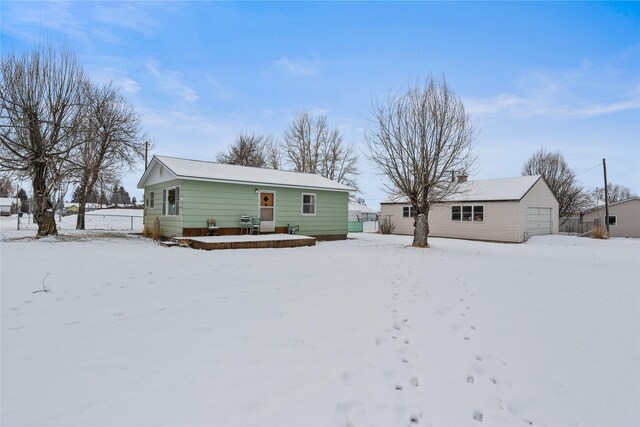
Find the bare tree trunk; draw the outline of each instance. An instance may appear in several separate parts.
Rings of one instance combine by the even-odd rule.
[[[422,247],[429,248],[428,240],[429,228],[427,218],[425,214],[419,214],[416,220],[416,224],[414,233],[414,237],[413,241],[412,246],[417,247]]]
[[[46,183],[46,163],[40,162],[33,167],[34,175],[32,183],[35,196],[34,199],[34,220],[38,225],[37,237],[42,237],[50,235],[57,235],[57,228],[55,220],[55,212],[53,204],[50,197],[50,193]]]

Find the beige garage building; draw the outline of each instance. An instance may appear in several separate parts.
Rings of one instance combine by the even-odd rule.
[[[460,192],[449,197],[446,201],[432,205],[429,215],[430,236],[490,241],[519,243],[534,235],[558,234],[558,202],[542,177],[539,175],[459,182]],[[389,220],[395,225],[394,234],[414,235],[414,220],[411,205],[402,200],[381,202],[380,221]]]

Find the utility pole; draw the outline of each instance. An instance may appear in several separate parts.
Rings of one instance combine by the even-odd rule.
[[[603,164],[604,182],[604,186],[605,208],[605,222],[606,226],[607,236],[609,236],[610,229],[609,222],[609,216],[608,195],[607,180],[606,163],[606,159],[603,158]]]
[[[17,184],[16,186],[16,207],[17,225],[17,230],[20,230],[20,208],[19,203],[18,190],[19,186]]]
[[[147,170],[148,162],[148,141],[145,141],[145,171]]]

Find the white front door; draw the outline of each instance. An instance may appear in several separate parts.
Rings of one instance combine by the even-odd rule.
[[[275,192],[259,192],[259,204],[260,226],[260,232],[275,232]]]

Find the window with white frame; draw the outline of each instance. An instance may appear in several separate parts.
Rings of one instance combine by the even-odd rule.
[[[312,193],[302,193],[302,215],[316,215],[316,195]]]
[[[456,221],[483,222],[484,218],[484,206],[480,205],[465,205],[461,206],[451,206],[451,221]]]
[[[170,216],[174,216],[179,215],[179,187],[170,187],[172,188],[163,189],[163,215]]]
[[[414,215],[414,211],[413,206],[403,206],[403,217],[408,218],[413,217]]]
[[[609,226],[617,226],[617,216],[615,215],[609,215],[608,218],[608,222]]]
[[[152,190],[149,194],[147,201],[147,207],[152,208],[154,208],[154,193]]]

